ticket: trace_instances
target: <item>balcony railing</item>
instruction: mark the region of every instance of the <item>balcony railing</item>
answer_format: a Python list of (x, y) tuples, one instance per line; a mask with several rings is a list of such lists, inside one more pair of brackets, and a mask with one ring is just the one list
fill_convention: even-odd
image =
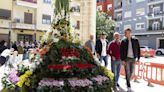
[(154, 13), (150, 12), (149, 11), (148, 16), (160, 16), (164, 15), (164, 12), (158, 12)]
[(164, 30), (164, 26), (163, 28), (161, 23), (159, 27), (152, 27), (152, 25), (150, 23), (148, 30), (150, 31), (163, 30)]
[(122, 5), (118, 5), (120, 6), (116, 6), (115, 9), (121, 9), (122, 7)]
[(13, 23), (12, 22), (12, 26), (13, 28), (22, 29), (30, 29), (34, 30), (35, 28), (35, 24), (33, 23), (31, 24), (25, 23), (23, 19), (15, 19)]
[(33, 3), (37, 3), (37, 0), (20, 0), (23, 1)]
[(122, 21), (122, 17), (117, 17), (119, 18), (114, 18), (115, 21)]
[(80, 12), (80, 7), (78, 6), (76, 7), (71, 7), (70, 11), (73, 12)]
[(161, 1), (163, 0), (148, 0), (149, 3), (154, 2)]
[(37, 0), (15, 0), (15, 4), (19, 6), (23, 6), (33, 8), (37, 8)]

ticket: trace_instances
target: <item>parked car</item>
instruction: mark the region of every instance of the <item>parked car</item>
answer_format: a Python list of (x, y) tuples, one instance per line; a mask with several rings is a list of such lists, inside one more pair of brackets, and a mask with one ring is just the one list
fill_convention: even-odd
[(156, 52), (155, 50), (150, 47), (146, 46), (141, 46), (140, 48), (141, 52), (141, 56), (144, 57), (154, 57)]
[(156, 50), (156, 55), (164, 55), (164, 48), (160, 48)]

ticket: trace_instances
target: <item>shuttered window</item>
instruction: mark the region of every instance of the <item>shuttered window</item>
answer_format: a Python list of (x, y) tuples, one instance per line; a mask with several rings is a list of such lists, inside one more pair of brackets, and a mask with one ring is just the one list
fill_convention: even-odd
[(32, 13), (26, 13), (25, 11), (24, 16), (24, 23), (28, 24), (32, 24)]
[(11, 10), (1, 9), (0, 10), (0, 19), (11, 19)]

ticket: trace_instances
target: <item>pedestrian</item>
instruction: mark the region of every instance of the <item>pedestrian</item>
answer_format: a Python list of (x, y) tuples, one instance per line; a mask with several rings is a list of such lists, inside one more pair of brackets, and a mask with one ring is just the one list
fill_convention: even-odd
[(7, 42), (4, 40), (3, 39), (0, 43), (0, 55), (6, 48), (7, 50)]
[(120, 72), (121, 65), (120, 50), (120, 43), (121, 45), (120, 38), (120, 34), (117, 32), (115, 32), (114, 35), (114, 40), (109, 43), (111, 44), (109, 44), (107, 52), (109, 56), (110, 54), (111, 58), (111, 68), (114, 75), (114, 90), (117, 90), (117, 87), (120, 87), (118, 83)]
[(139, 61), (140, 57), (140, 45), (138, 39), (137, 39), (133, 37), (132, 36), (131, 29), (127, 28), (129, 29), (126, 29), (124, 33), (125, 33), (125, 38), (121, 41), (120, 52), (121, 56), (121, 60), (122, 60), (125, 67), (126, 80), (128, 91), (126, 92), (132, 92), (131, 87), (130, 80), (134, 71), (135, 67), (135, 62), (138, 61)]
[(85, 44), (86, 47), (89, 48), (89, 49), (94, 56), (95, 53), (95, 45), (93, 39), (94, 41), (94, 36), (92, 35), (90, 35), (90, 38)]
[(12, 45), (12, 48), (15, 50), (13, 51), (18, 51), (17, 44), (16, 40)]
[(25, 41), (24, 49), (23, 60), (28, 59), (29, 55), (29, 53), (30, 45), (28, 41), (26, 43)]
[(102, 61), (104, 61), (106, 68), (108, 64), (107, 50), (108, 44), (107, 38), (106, 40), (107, 34), (104, 32), (103, 31), (100, 35), (100, 40), (99, 38), (96, 42), (96, 44), (95, 48), (97, 56), (102, 64)]
[(20, 42), (17, 48), (18, 50), (18, 57), (21, 62), (23, 59), (24, 49), (24, 45), (23, 41), (20, 41)]

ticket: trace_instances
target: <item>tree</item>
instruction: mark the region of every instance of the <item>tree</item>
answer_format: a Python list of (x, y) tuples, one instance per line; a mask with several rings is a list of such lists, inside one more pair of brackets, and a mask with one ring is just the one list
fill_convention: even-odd
[(102, 32), (106, 32), (108, 36), (107, 37), (108, 40), (111, 40), (113, 37), (113, 31), (116, 24), (115, 25), (115, 21), (114, 21), (110, 19), (109, 20), (108, 14), (107, 14), (103, 12), (97, 12), (96, 17), (96, 38), (99, 38), (99, 34)]

